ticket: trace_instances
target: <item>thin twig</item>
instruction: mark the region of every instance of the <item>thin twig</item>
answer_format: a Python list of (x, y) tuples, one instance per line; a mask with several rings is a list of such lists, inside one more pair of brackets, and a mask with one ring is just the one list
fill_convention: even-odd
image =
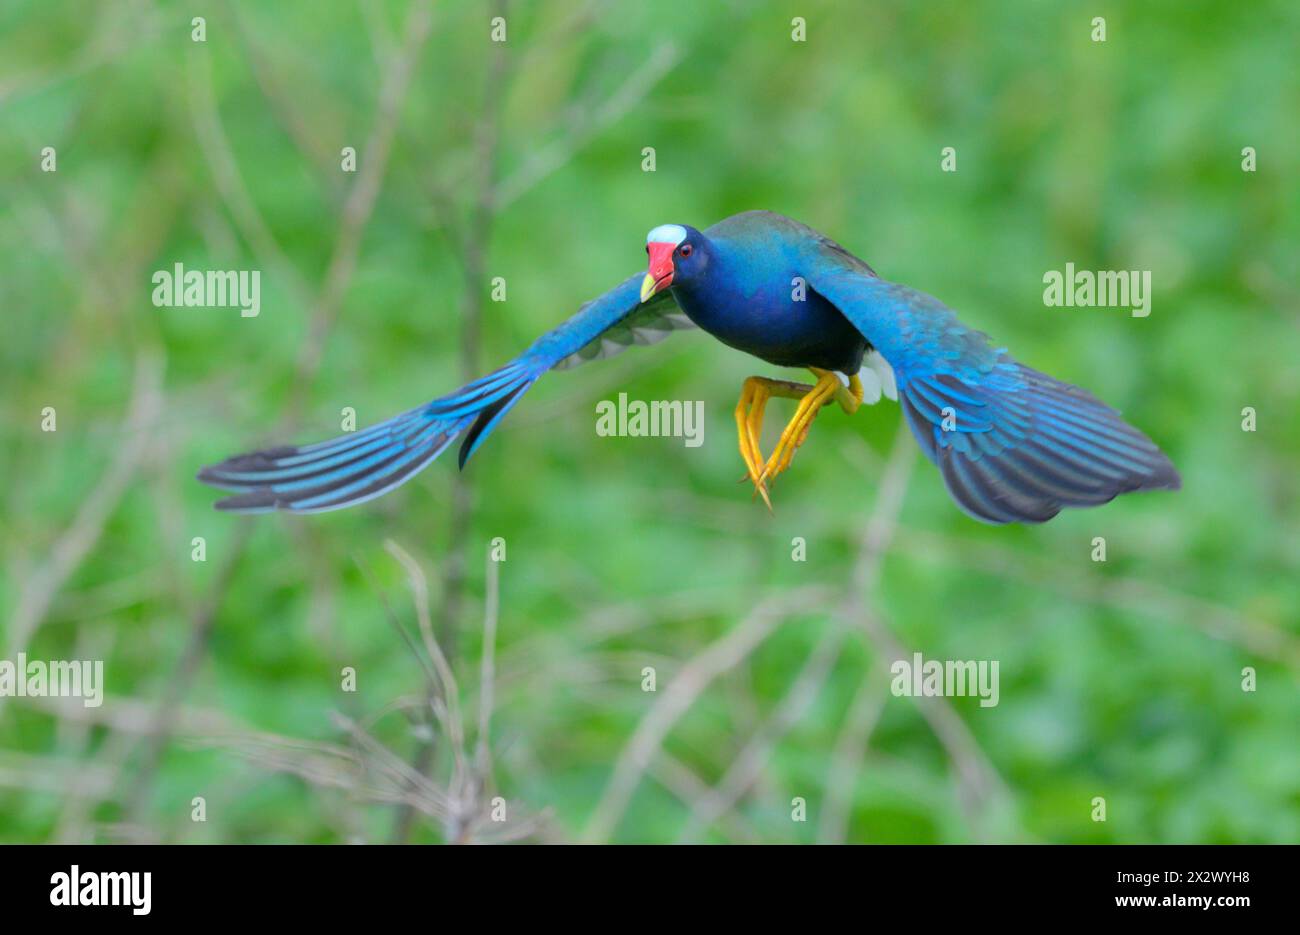
[(1263, 658), (1281, 661), (1295, 674), (1300, 674), (1300, 638), (1238, 609), (1161, 584), (1157, 573), (1142, 578), (1097, 573), (1089, 561), (1079, 563), (1083, 571), (1035, 553), (984, 541), (979, 542), (938, 536), (922, 530), (906, 529), (899, 536), (900, 551), (927, 562), (944, 561), (1040, 589), (1047, 582), (1058, 597), (1120, 609), (1129, 614), (1151, 614), (1179, 624), (1191, 624), (1213, 639), (1225, 640)]
[[(412, 0), (408, 13), (403, 54), (391, 64), (381, 90), (378, 115), (362, 172), (346, 203), (326, 277), (312, 312), (309, 345), (297, 361), (295, 385), (301, 388), (310, 386), (321, 362), (324, 343), (332, 327), (339, 304), (354, 271), (357, 252), (386, 168), (393, 131), (418, 57), (431, 28), (432, 12), (427, 0)], [(251, 529), (251, 520), (242, 520), (213, 586), (198, 615), (192, 621), (190, 637), (180, 663), (160, 697), (155, 731), (149, 738), (143, 768), (130, 789), (130, 812), (138, 812), (145, 806), (171, 727), (169, 711), (178, 705), (205, 653), (211, 631), (233, 576), (243, 556)], [(288, 425), (296, 424), (302, 396), (288, 406)]]
[(846, 629), (833, 622), (811, 653), (770, 716), (746, 742), (718, 784), (693, 803), (686, 823), (679, 835), (679, 843), (695, 840), (722, 815), (730, 811), (753, 786), (777, 744), (798, 721), (819, 692), (841, 653), (847, 637)]
[[(432, 4), (426, 0), (412, 0), (403, 31), (403, 49), (386, 71), (379, 96), (376, 119), (360, 157), (360, 170), (343, 208), (334, 250), (326, 273), (323, 287), (311, 314), (309, 329), (298, 364), (299, 374), (314, 374), (320, 365), (326, 342), (353, 274), (363, 236), (382, 185), (402, 107), (422, 49), (431, 31), (433, 19)], [(311, 381), (300, 381), (297, 385), (305, 390)]]
[(670, 730), (715, 679), (744, 660), (791, 616), (826, 598), (826, 589), (819, 587), (807, 587), (789, 591), (763, 602), (742, 622), (687, 662), (643, 717), (618, 758), (613, 772), (582, 836), (589, 842), (603, 842), (614, 831), (643, 775), (660, 750)]
[[(650, 769), (650, 775), (687, 807), (711, 794), (711, 788), (686, 765), (665, 751), (661, 751)], [(733, 812), (724, 812), (718, 817), (724, 826), (724, 830), (733, 841), (750, 844), (757, 843), (757, 838), (749, 825)]]
[(485, 577), (485, 601), (483, 642), (480, 662), (479, 717), (476, 754), (476, 767), (481, 783), (486, 787), (490, 787), (491, 771), (490, 726), (494, 702), (495, 674), (495, 648), (499, 611), (499, 573), (500, 565), (489, 552)]
[(191, 57), (188, 70), (189, 86), (189, 112), (201, 150), (212, 174), (217, 191), (233, 218), (236, 226), (262, 265), (273, 271), (305, 302), (308, 295), (308, 289), (302, 278), (279, 244), (257, 207), (245, 184), (221, 121), (212, 84), (210, 55), (201, 52)]
[[(481, 111), (474, 138), (475, 165), (478, 173), (473, 186), (474, 200), (464, 234), (457, 239), (464, 289), (459, 352), (461, 380), (468, 381), (478, 375), (483, 317), (487, 254), (494, 215), (494, 197), (500, 114), (508, 73), (505, 43), (493, 43), (488, 64)], [(441, 640), (452, 660), (457, 657), (459, 620), (461, 615), (473, 499), (472, 475), (459, 471), (452, 480), (448, 548), (442, 560), (443, 585), (439, 624)], [(494, 11), (499, 15), (505, 11), (505, 0), (499, 0)]]
[(457, 756), (458, 771), (463, 770), (464, 764), (460, 758), (460, 753), (464, 748), (464, 728), (459, 706), (459, 689), (450, 664), (434, 634), (430, 616), (427, 580), (417, 561), (393, 540), (385, 540), (385, 548), (406, 570), (413, 594), (419, 627), (426, 649), (439, 677), (442, 697), (449, 713), (449, 729), (454, 752)]
[(230, 0), (226, 0), (226, 8), (250, 65), (250, 71), (274, 113), (299, 152), (314, 169), (317, 177), (326, 188), (332, 198), (337, 200), (343, 188), (342, 178), (337, 170), (339, 165), (329, 144), (311, 133), (311, 122), (322, 123), (319, 117), (305, 118), (303, 108), (295, 101), (266, 55), (254, 30), (250, 28), (238, 6)]
[(914, 447), (905, 426), (900, 424), (866, 530), (853, 565), (848, 592), (828, 631), (811, 654), (768, 720), (744, 746), (716, 788), (703, 800), (696, 802), (681, 835), (682, 840), (693, 839), (739, 800), (752, 787), (775, 745), (794, 724), (816, 695), (839, 656), (848, 630), (860, 616), (877, 583), (880, 566), (889, 547), (911, 473)]
[(244, 557), (246, 544), (252, 532), (252, 520), (246, 517), (238, 524), (235, 536), (217, 571), (212, 588), (193, 622), (186, 646), (157, 703), (151, 728), (143, 740), (144, 749), (141, 765), (132, 778), (125, 800), (125, 812), (130, 823), (138, 824), (148, 803), (152, 787), (168, 742), (174, 728), (181, 701), (192, 683), (206, 653), (208, 642), (226, 592), (233, 581)]
[(889, 695), (880, 673), (884, 671), (883, 661), (862, 678), (850, 704), (832, 752), (818, 824), (817, 842), (838, 844), (846, 841), (851, 813), (855, 783), (870, 737), (884, 710)]
[[(905, 424), (901, 420), (883, 476), (876, 509), (867, 525), (859, 558), (852, 575), (853, 584), (843, 612), (862, 632), (874, 649), (888, 661), (912, 657), (910, 652), (888, 626), (882, 613), (869, 609), (867, 598), (878, 582), (883, 552), (896, 533), (898, 510), (914, 465), (916, 448)], [(953, 764), (961, 805), (976, 839), (982, 838), (982, 821), (991, 799), (997, 793), (1005, 794), (1005, 787), (969, 730), (945, 697), (914, 697), (916, 704)]]
[(628, 76), (622, 85), (602, 104), (585, 112), (585, 122), (571, 128), (565, 135), (541, 147), (518, 169), (504, 180), (496, 190), (494, 206), (499, 211), (503, 210), (548, 176), (562, 167), (603, 130), (625, 116), (638, 105), (660, 80), (668, 74), (681, 59), (682, 53), (674, 43), (666, 41), (656, 46), (645, 62)]
[(120, 430), (120, 442), (101, 480), (83, 501), (71, 524), (56, 541), (46, 562), (25, 576), (8, 628), (7, 658), (11, 659), (26, 648), (43, 621), (56, 594), (94, 546), (140, 465), (151, 440), (150, 431), (161, 409), (162, 357), (146, 352), (137, 359), (132, 394), (127, 413)]
[[(456, 251), (465, 287), (459, 352), (461, 377), (465, 382), (477, 375), (480, 352), (487, 248), (494, 214), (493, 203), (501, 105), (507, 77), (507, 57), (504, 43), (493, 43), (487, 68), (483, 101), (474, 138), (475, 165), (478, 173), (473, 185), (475, 200), (463, 234), (453, 224), (453, 208), (441, 197), (438, 205), (444, 232)], [(460, 471), (452, 479), (450, 494), (448, 546), (441, 560), (442, 584), (438, 623), (439, 639), (453, 665), (457, 657), (468, 544), (472, 519), (473, 491), (471, 476)], [(436, 750), (433, 742), (419, 746), (413, 763), (415, 770), (426, 774), (432, 767)], [(401, 844), (410, 837), (413, 815), (408, 808), (397, 815), (392, 841)], [(500, 15), (505, 9), (504, 0), (499, 0), (495, 12)]]

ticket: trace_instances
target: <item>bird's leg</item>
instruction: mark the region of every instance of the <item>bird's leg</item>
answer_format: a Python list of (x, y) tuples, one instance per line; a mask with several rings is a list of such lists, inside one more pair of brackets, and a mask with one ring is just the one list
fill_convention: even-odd
[(813, 370), (818, 378), (817, 383), (800, 401), (792, 418), (783, 431), (777, 444), (760, 475), (760, 481), (765, 482), (774, 478), (788, 468), (795, 450), (802, 445), (813, 420), (822, 407), (835, 396), (836, 389), (840, 386), (838, 378), (832, 372)]
[(749, 414), (755, 410), (762, 411), (767, 399), (766, 389), (761, 385), (761, 378), (751, 377), (746, 379), (742, 385), (742, 390), (734, 413), (737, 427), (739, 451), (747, 471), (747, 477), (754, 482), (756, 490), (760, 489), (757, 479), (761, 470), (757, 465), (761, 463), (761, 456), (758, 451), (757, 445), (748, 427)]
[(794, 415), (783, 432), (777, 445), (759, 477), (759, 481), (763, 483), (777, 476), (788, 468), (795, 452), (805, 441), (811, 425), (821, 408), (834, 398), (848, 415), (854, 413), (860, 405), (863, 397), (863, 390), (860, 380), (856, 374), (852, 376), (848, 387), (843, 386), (835, 372), (816, 368), (809, 368), (818, 378), (817, 382), (801, 400)]
[(763, 478), (764, 460), (760, 446), (762, 422), (767, 401), (773, 396), (802, 400), (815, 389), (812, 385), (753, 376), (745, 380), (735, 413), (740, 454), (746, 466), (747, 474), (742, 480), (748, 479), (754, 484), (756, 495), (761, 495), (770, 509), (771, 505)]
[(864, 389), (858, 374), (853, 374), (850, 378), (848, 387), (844, 387), (838, 380), (835, 398), (845, 413), (852, 416), (861, 405), (864, 397)]

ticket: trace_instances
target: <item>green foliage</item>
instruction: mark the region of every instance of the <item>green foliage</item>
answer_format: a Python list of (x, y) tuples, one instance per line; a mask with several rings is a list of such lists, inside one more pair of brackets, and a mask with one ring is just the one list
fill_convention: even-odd
[[(491, 93), (490, 5), (441, 2), (402, 99), (389, 156), (315, 374), (295, 378), (367, 162), (388, 71), (410, 21), (405, 3), (209, 4), (206, 44), (190, 41), (190, 8), (174, 3), (93, 5), (26, 1), (0, 10), (0, 281), (8, 323), (0, 348), (3, 508), (0, 652), (12, 649), (12, 614), (73, 549), (27, 650), (33, 658), (104, 658), (108, 685), (102, 709), (0, 698), (0, 840), (391, 841), (395, 808), (282, 764), (309, 741), (377, 762), (341, 716), (409, 762), (420, 747), (425, 669), (393, 624), (420, 640), (407, 577), (384, 545), (396, 541), (425, 569), (437, 628), (450, 568), (464, 561), (464, 592), (448, 640), (474, 745), (488, 541), (504, 537), (492, 744), (497, 790), (528, 813), (549, 812), (540, 839), (582, 837), (642, 719), (713, 643), (744, 627), (757, 606), (809, 585), (823, 589), (687, 706), (609, 832), (618, 841), (677, 841), (693, 804), (760, 737), (754, 780), (734, 808), (690, 835), (705, 840), (816, 841), (832, 795), (845, 794), (847, 841), (1280, 842), (1300, 839), (1300, 641), (1298, 187), (1296, 4), (947, 2), (511, 3), (500, 93)], [(936, 472), (918, 457), (878, 579), (813, 691), (768, 745), (760, 740), (810, 658), (834, 636), (901, 417), (893, 404), (821, 417), (767, 512), (741, 487), (731, 414), (742, 378), (768, 369), (694, 333), (541, 381), (468, 467), (468, 528), (455, 534), (450, 456), (389, 497), (340, 514), (249, 520), (216, 514), (194, 471), (233, 452), (276, 441), (300, 397), (297, 439), (333, 437), (345, 405), (366, 425), (458, 386), (465, 317), (481, 306), (480, 371), (504, 362), (586, 300), (641, 267), (644, 232), (660, 222), (707, 223), (758, 206), (803, 219), (866, 258), (881, 274), (937, 295), (1028, 363), (1091, 388), (1159, 442), (1183, 472), (1182, 493), (1128, 498), (1036, 528), (983, 528), (954, 509)], [(954, 697), (941, 706), (964, 741), (955, 748), (915, 700), (888, 696), (882, 670), (894, 658), (866, 618), (926, 657), (1000, 661), (1001, 703)], [(1070, 262), (1082, 269), (1151, 269), (1153, 314), (1043, 306), (1042, 274)], [(173, 265), (262, 271), (262, 312), (152, 306), (150, 275)], [(705, 400), (706, 442), (596, 436), (594, 404), (621, 391), (636, 399)], [(836, 794), (832, 768), (862, 687), (881, 704), (860, 761)], [(136, 373), (152, 358), (165, 365), (158, 419), (142, 435), (124, 430)], [(512, 200), (487, 213), (481, 276), (466, 286), (485, 164)], [(94, 507), (122, 449), (140, 449), (119, 494)], [(451, 832), (421, 816), (411, 839), (439, 841)], [(446, 779), (450, 740), (438, 729), (434, 776)], [(491, 276), (507, 279), (508, 302), (486, 301)], [(341, 147), (357, 147), (359, 174), (340, 172)], [(958, 172), (939, 172), (942, 147), (957, 148)], [(339, 691), (342, 667), (358, 670), (358, 692)], [(791, 17), (806, 17), (808, 42), (790, 41)], [(57, 149), (58, 172), (39, 171), (43, 146)], [(793, 797), (808, 800), (808, 823), (790, 822)], [(58, 432), (39, 431), (44, 406), (57, 408)], [(207, 798), (207, 823), (190, 822), (193, 797)], [(1258, 150), (1258, 172), (1241, 172), (1242, 147)], [(208, 562), (191, 562), (192, 537), (206, 537)], [(967, 766), (990, 782), (971, 802)], [(808, 562), (790, 561), (792, 538), (807, 539)], [(658, 692), (641, 691), (642, 667), (656, 667)], [(1107, 17), (1107, 42), (1089, 40), (1096, 15)], [(1093, 537), (1106, 538), (1108, 562), (1091, 562)], [(1258, 432), (1241, 431), (1242, 407), (1258, 412)], [(657, 172), (640, 171), (644, 146), (656, 147)], [(210, 607), (193, 669), (183, 663)], [(1245, 666), (1258, 670), (1258, 692), (1241, 691)], [(1107, 799), (1107, 821), (1091, 820), (1095, 796)]]

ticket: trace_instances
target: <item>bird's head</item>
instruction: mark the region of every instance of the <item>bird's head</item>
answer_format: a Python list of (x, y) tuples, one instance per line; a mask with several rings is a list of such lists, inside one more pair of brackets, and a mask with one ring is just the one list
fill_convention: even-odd
[(708, 245), (704, 236), (700, 231), (686, 225), (666, 224), (652, 229), (647, 236), (648, 271), (643, 281), (640, 294), (642, 303), (655, 294), (673, 285), (683, 285), (702, 272), (708, 261)]

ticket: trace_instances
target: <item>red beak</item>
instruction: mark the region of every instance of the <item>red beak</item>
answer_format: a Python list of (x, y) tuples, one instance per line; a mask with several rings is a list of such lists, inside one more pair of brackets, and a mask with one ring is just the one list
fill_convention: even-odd
[(674, 271), (672, 257), (676, 244), (661, 242), (653, 242), (648, 244), (649, 261), (647, 274), (642, 284), (641, 295), (642, 301), (670, 286), (672, 282)]

